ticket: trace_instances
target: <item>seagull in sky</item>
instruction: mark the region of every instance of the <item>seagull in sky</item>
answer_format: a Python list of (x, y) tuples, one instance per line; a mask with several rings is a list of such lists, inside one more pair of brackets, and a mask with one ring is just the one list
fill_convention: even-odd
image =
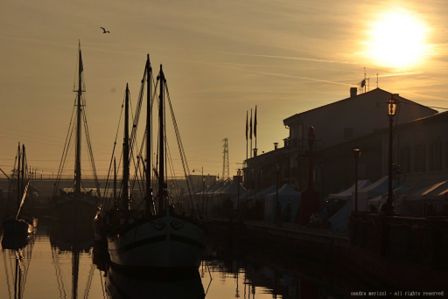
[(111, 32), (104, 27), (100, 27), (100, 30), (101, 28), (103, 32), (102, 33), (104, 34), (109, 33)]

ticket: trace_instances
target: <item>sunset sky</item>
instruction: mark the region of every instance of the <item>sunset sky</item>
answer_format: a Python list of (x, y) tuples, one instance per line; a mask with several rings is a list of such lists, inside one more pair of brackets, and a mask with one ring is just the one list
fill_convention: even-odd
[[(132, 98), (135, 103), (147, 53), (151, 55), (154, 68), (163, 63), (190, 167), (211, 174), (222, 173), (222, 138), (229, 138), (230, 171), (234, 174), (245, 156), (245, 111), (258, 104), (258, 152), (273, 150), (273, 142), (282, 142), (288, 133), (281, 120), (296, 113), (348, 97), (350, 88), (363, 79), (365, 66), (371, 89), (376, 87), (376, 73), (379, 73), (379, 87), (423, 104), (435, 107), (447, 107), (448, 49), (448, 33), (446, 25), (448, 7), (444, 1), (308, 1), (288, 0), (280, 1), (246, 0), (207, 1), (191, 0), (154, 1), (150, 0), (114, 1), (0, 0), (0, 104), (0, 168), (10, 172), (18, 141), (27, 144), (29, 165), (45, 173), (55, 173), (59, 163), (75, 95), (72, 91), (76, 79), (78, 39), (82, 42), (85, 75), (87, 112), (94, 153), (99, 173), (105, 174), (110, 157), (126, 81), (130, 84)], [(378, 34), (382, 37), (391, 25), (384, 20), (391, 17), (402, 25), (411, 15), (411, 25), (403, 26), (403, 33), (415, 37), (422, 32), (418, 47), (410, 43), (408, 49), (421, 49), (411, 63), (397, 66), (393, 63), (400, 57), (377, 57), (369, 50), (389, 48), (392, 42), (372, 40), (373, 30), (387, 24)], [(112, 34), (101, 34), (100, 26), (108, 27)], [(72, 157), (68, 162), (68, 174), (73, 170)], [(381, 55), (393, 53), (394, 46)]]

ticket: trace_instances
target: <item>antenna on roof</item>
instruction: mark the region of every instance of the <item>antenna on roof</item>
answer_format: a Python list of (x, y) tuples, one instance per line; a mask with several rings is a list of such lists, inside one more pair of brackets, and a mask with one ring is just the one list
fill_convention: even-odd
[(376, 86), (378, 89), (379, 86), (378, 73), (376, 73)]
[(367, 82), (366, 71), (366, 67), (363, 67), (364, 71), (364, 94), (367, 90)]
[(368, 77), (367, 79), (366, 69), (364, 66), (364, 78), (359, 84), (360, 87), (363, 92), (366, 93), (368, 89), (369, 79)]

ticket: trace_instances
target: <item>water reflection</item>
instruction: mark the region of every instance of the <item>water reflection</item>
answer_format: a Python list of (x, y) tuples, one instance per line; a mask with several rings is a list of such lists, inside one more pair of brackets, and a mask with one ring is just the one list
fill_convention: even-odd
[(348, 294), (338, 286), (340, 280), (334, 279), (341, 274), (332, 274), (313, 266), (307, 267), (290, 262), (290, 264), (276, 263), (277, 256), (271, 255), (267, 257), (259, 254), (260, 248), (241, 249), (241, 246), (210, 242), (210, 246), (198, 271), (174, 275), (158, 272), (128, 273), (104, 266), (103, 271), (98, 270), (92, 262), (94, 258), (92, 243), (82, 236), (73, 237), (51, 229), (51, 224), (42, 224), (26, 246), (19, 250), (3, 249), (0, 254), (0, 298), (112, 298), (208, 298), (212, 299), (247, 298), (265, 299), (278, 298), (343, 298), (334, 294)]
[[(50, 231), (50, 240), (52, 260), (55, 266), (59, 292), (65, 299), (66, 295), (66, 292), (61, 274), (59, 259), (60, 254), (66, 253), (71, 256), (71, 299), (78, 299), (79, 270), (80, 266), (80, 255), (83, 253), (89, 253), (93, 245), (93, 234), (91, 230), (75, 230), (70, 226), (52, 225), (52, 229)], [(89, 291), (94, 271), (94, 265), (91, 263), (87, 279), (87, 286), (85, 290)]]
[(163, 298), (170, 299), (174, 298), (197, 299), (205, 298), (205, 295), (200, 276), (198, 271), (189, 275), (183, 275), (180, 277), (168, 279), (164, 277), (159, 279), (153, 276), (149, 277), (136, 275), (127, 275), (115, 270), (109, 269), (107, 272), (105, 282), (106, 288), (106, 292), (109, 298), (114, 299), (123, 298)]
[[(23, 298), (28, 272), (30, 266), (34, 241), (33, 235), (25, 243), (21, 243), (20, 248), (8, 249), (3, 248), (2, 253), (4, 268), (5, 280), (9, 297), (10, 298), (20, 299)], [(11, 247), (17, 247), (16, 245)]]

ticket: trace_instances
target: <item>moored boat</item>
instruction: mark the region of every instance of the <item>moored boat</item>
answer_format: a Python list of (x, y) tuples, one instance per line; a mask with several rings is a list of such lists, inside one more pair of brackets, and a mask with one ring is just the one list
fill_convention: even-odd
[(147, 83), (147, 103), (146, 138), (145, 191), (145, 212), (131, 210), (129, 202), (129, 163), (130, 159), (129, 148), (129, 90), (126, 86), (125, 101), (125, 114), (123, 152), (123, 178), (121, 194), (121, 198), (114, 208), (98, 217), (97, 231), (101, 231), (107, 242), (107, 248), (111, 266), (118, 270), (131, 271), (141, 270), (146, 273), (150, 272), (155, 269), (160, 272), (167, 271), (187, 272), (198, 268), (204, 247), (204, 235), (198, 217), (180, 215), (169, 199), (165, 161), (165, 145), (166, 141), (164, 104), (166, 87), (166, 80), (161, 65), (158, 81), (160, 89), (159, 94), (158, 120), (159, 126), (158, 159), (158, 168), (156, 174), (158, 183), (156, 196), (153, 197), (151, 173), (153, 169), (151, 161), (151, 91), (152, 68), (148, 57), (145, 69), (145, 76)]
[(23, 247), (27, 244), (30, 235), (33, 231), (34, 228), (30, 221), (22, 217), (22, 209), (28, 196), (29, 191), (30, 181), (26, 177), (27, 171), (25, 146), (19, 144), (16, 162), (17, 160), (17, 167), (14, 172), (17, 180), (17, 197), (15, 214), (6, 219), (2, 224), (3, 231), (2, 246), (5, 249), (19, 249)]
[[(70, 124), (59, 168), (53, 196), (53, 214), (58, 226), (64, 226), (67, 232), (67, 237), (76, 239), (76, 235), (80, 233), (84, 234), (89, 231), (93, 236), (93, 222), (97, 209), (99, 193), (99, 186), (97, 178), (92, 149), (87, 124), (87, 118), (85, 112), (85, 101), (83, 97), (85, 90), (83, 80), (83, 73), (84, 69), (83, 64), (81, 48), (79, 43), (78, 83), (76, 91), (75, 89), (76, 97), (75, 106), (76, 112)], [(96, 193), (84, 190), (82, 185), (81, 152), (81, 139), (84, 128), (85, 134), (94, 176), (94, 180), (96, 184)], [(59, 185), (62, 175), (69, 148), (70, 140), (74, 130), (75, 132), (75, 167), (73, 188), (61, 189)], [(73, 120), (75, 125), (71, 125)]]

